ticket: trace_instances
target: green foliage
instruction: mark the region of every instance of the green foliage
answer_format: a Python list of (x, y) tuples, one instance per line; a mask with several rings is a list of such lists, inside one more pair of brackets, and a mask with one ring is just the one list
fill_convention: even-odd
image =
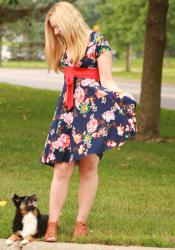
[(175, 55), (175, 41), (174, 43), (175, 39), (175, 4), (174, 0), (169, 0), (169, 8), (167, 20), (167, 46), (166, 46), (168, 51), (169, 51), (170, 54)]
[(8, 0), (4, 1), (7, 2), (8, 5), (16, 5), (20, 2), (17, 0), (9, 0), (7, 1)]
[[(148, 1), (142, 0), (126, 0), (122, 1), (118, 0), (109, 0), (102, 4), (98, 5), (99, 13), (101, 13), (99, 20), (101, 27), (102, 32), (109, 38), (113, 46), (118, 50), (122, 50), (127, 43), (131, 43), (135, 52), (143, 51), (144, 41), (144, 36), (146, 20), (148, 8)], [(175, 33), (175, 7), (174, 0), (169, 0), (169, 7), (167, 19), (167, 49), (171, 55), (175, 55), (175, 45), (174, 41)]]
[(101, 14), (99, 11), (98, 6), (99, 5), (100, 5), (102, 1), (100, 0), (87, 0), (89, 1), (81, 0), (77, 0), (76, 2), (76, 6), (79, 10), (83, 16), (85, 20), (91, 28), (95, 25), (97, 21)]
[(123, 1), (117, 0), (109, 0), (103, 5), (99, 6), (101, 13), (101, 17), (99, 20), (102, 29), (105, 34), (111, 39), (112, 43), (117, 49), (122, 48), (128, 44), (133, 44), (135, 47), (135, 49), (139, 48), (143, 49), (144, 34), (145, 28), (145, 22), (147, 11), (147, 1), (143, 0), (127, 0)]
[(23, 7), (27, 8), (27, 6), (31, 5), (31, 2), (33, 1), (21, 0), (4, 0), (0, 2), (0, 6), (2, 5), (4, 7), (9, 8), (9, 10), (11, 9), (15, 10), (14, 9), (22, 7), (25, 8)]
[[(109, 39), (114, 50), (116, 50), (122, 54), (127, 44), (132, 44), (133, 52), (140, 56), (143, 53), (144, 41), (145, 23), (147, 15), (148, 1), (142, 0), (107, 0), (109, 1), (101, 0), (77, 0), (75, 1), (71, 0), (67, 2), (73, 2), (82, 14), (85, 20), (89, 25), (92, 28), (94, 24), (99, 23), (100, 25), (100, 31)], [(11, 41), (20, 34), (24, 32), (28, 32), (29, 41), (34, 44), (34, 43), (39, 42), (42, 48), (44, 41), (44, 28), (43, 24), (45, 15), (41, 15), (37, 22), (32, 14), (19, 19), (18, 21), (9, 23), (6, 22), (1, 29), (1, 31), (5, 37)], [(175, 53), (175, 45), (174, 41), (175, 33), (175, 7), (174, 0), (169, 0), (169, 8), (167, 20), (167, 54), (174, 55)], [(0, 0), (0, 7), (6, 7), (10, 10), (8, 11), (23, 8), (28, 8), (32, 6), (36, 9), (50, 3), (54, 4), (57, 0), (39, 0), (35, 1), (21, 0)]]
[[(42, 22), (38, 21), (36, 21), (33, 17), (29, 16), (23, 18), (21, 23), (21, 19), (20, 19), (14, 23), (10, 23), (6, 24), (6, 31), (4, 35), (5, 36), (6, 40), (11, 41), (8, 45), (9, 46), (9, 50), (12, 54), (13, 59), (15, 57), (16, 53), (19, 53), (24, 52), (28, 54), (28, 59), (37, 59), (37, 57), (36, 57), (38, 53), (43, 53), (44, 43), (44, 27)], [(21, 42), (16, 42), (16, 38), (22, 34), (23, 35), (23, 39), (25, 39)]]

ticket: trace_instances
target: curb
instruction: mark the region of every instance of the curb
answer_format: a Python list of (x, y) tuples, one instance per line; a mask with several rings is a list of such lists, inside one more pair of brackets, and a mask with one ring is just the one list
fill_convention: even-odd
[(175, 248), (160, 248), (152, 247), (132, 246), (122, 246), (110, 245), (90, 244), (69, 243), (49, 242), (38, 241), (32, 242), (26, 245), (21, 248), (19, 244), (19, 240), (18, 242), (14, 242), (11, 246), (6, 246), (6, 239), (0, 239), (0, 250), (46, 250), (165, 250), (163, 249), (170, 250), (175, 250)]

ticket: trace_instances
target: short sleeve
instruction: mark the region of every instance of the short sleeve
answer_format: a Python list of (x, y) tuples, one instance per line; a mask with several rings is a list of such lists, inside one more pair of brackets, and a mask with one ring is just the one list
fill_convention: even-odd
[(95, 51), (96, 57), (97, 58), (102, 54), (107, 51), (112, 51), (111, 48), (111, 47), (109, 42), (101, 33), (97, 39), (97, 42)]

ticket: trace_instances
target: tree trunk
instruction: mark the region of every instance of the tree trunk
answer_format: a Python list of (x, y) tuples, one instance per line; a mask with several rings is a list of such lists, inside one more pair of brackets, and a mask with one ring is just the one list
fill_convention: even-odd
[(0, 66), (2, 66), (2, 60), (3, 62), (2, 56), (3, 43), (2, 45), (3, 40), (2, 42), (4, 35), (5, 29), (4, 25), (0, 24)]
[(138, 138), (146, 139), (157, 138), (160, 136), (160, 127), (159, 129), (160, 121), (160, 112), (161, 88), (162, 72), (163, 58), (166, 42), (166, 21), (168, 9), (168, 0), (149, 0), (148, 16), (147, 17), (145, 38), (144, 59), (143, 65), (142, 80), (141, 89), (140, 106), (141, 106), (138, 129)]
[(132, 71), (131, 70), (131, 66), (132, 56), (132, 48), (131, 44), (127, 44), (126, 47), (126, 69), (124, 69), (128, 72)]
[(0, 66), (2, 66), (2, 32), (0, 30)]

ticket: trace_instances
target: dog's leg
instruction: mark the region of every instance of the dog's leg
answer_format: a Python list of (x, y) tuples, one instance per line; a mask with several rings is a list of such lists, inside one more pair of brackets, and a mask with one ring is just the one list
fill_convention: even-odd
[(21, 239), (21, 237), (20, 236), (16, 234), (12, 234), (6, 241), (7, 246), (8, 245), (11, 245), (12, 243)]
[(21, 241), (20, 245), (22, 246), (31, 242), (35, 240), (35, 239), (32, 235), (28, 235), (30, 236), (27, 236)]

